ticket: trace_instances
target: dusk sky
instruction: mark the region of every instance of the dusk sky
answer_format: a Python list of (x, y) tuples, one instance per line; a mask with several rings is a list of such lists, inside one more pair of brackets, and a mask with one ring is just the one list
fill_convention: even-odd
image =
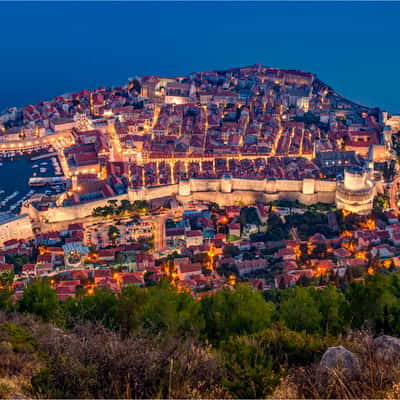
[(0, 108), (37, 102), (64, 93), (97, 86), (124, 84), (128, 77), (138, 75), (184, 75), (194, 71), (221, 69), (258, 63), (273, 67), (292, 68), (315, 73), (340, 93), (355, 101), (371, 106), (378, 106), (392, 112), (400, 112), (400, 3), (348, 2), (332, 3), (328, 2), (234, 3), (187, 2), (163, 3), (48, 2), (30, 3), (0, 3)]

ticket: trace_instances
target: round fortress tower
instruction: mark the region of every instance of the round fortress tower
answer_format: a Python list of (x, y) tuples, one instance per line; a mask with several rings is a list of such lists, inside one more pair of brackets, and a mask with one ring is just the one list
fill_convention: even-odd
[(229, 175), (223, 175), (221, 179), (221, 192), (224, 193), (231, 193), (232, 191), (232, 177)]
[(354, 169), (349, 169), (345, 170), (344, 174), (343, 187), (348, 190), (351, 190), (356, 191), (365, 189), (368, 186), (366, 182), (367, 178), (367, 173), (364, 171), (360, 169), (352, 168)]
[(191, 193), (190, 183), (190, 179), (187, 179), (181, 178), (179, 182), (178, 191), (178, 192), (180, 196), (189, 196)]
[(344, 209), (351, 212), (362, 214), (367, 214), (371, 212), (373, 207), (373, 202), (375, 191), (373, 182), (369, 178), (366, 171), (360, 168), (351, 168), (344, 171), (344, 180), (337, 180), (336, 201), (337, 209)]

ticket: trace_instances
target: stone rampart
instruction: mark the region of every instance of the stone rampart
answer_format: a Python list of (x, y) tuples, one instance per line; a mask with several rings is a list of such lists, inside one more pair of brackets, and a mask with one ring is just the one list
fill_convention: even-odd
[(251, 204), (258, 201), (267, 202), (284, 199), (296, 201), (309, 205), (320, 202), (325, 203), (335, 203), (336, 183), (334, 182), (311, 179), (297, 180), (277, 179), (257, 180), (242, 178), (231, 178), (224, 183), (224, 192), (221, 192), (221, 180), (214, 178), (192, 178), (177, 184), (131, 189), (125, 194), (71, 206), (50, 208), (46, 211), (40, 212), (32, 210), (28, 211), (31, 218), (54, 222), (71, 221), (89, 216), (94, 208), (105, 206), (109, 200), (118, 200), (129, 199), (130, 201), (141, 200), (151, 201), (153, 199), (169, 196), (177, 195), (178, 199), (184, 202), (196, 199), (216, 202), (221, 205), (238, 204)]

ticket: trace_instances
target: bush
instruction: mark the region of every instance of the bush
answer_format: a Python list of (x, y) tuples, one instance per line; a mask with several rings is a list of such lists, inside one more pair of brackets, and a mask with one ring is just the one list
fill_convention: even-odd
[[(303, 368), (296, 368), (291, 370), (287, 379), (282, 382), (282, 386), (291, 386), (294, 398), (357, 399), (362, 398), (399, 398), (400, 392), (400, 361), (398, 357), (394, 357), (383, 359), (379, 357), (370, 332), (363, 331), (359, 331), (344, 339), (343, 344), (355, 353), (360, 363), (361, 374), (350, 376), (345, 374), (338, 370), (334, 370), (329, 373), (316, 363), (310, 366)], [(285, 392), (284, 397), (290, 397)]]
[(72, 333), (55, 335), (43, 338), (41, 342), (42, 350), (47, 353), (48, 366), (32, 379), (33, 396), (44, 396), (54, 398), (158, 398), (223, 397), (225, 393), (220, 383), (222, 376), (216, 358), (207, 346), (201, 346), (192, 340), (184, 341), (177, 339), (167, 340), (142, 334), (130, 338), (122, 339), (114, 332), (110, 331), (99, 325), (83, 324), (77, 326)]
[(270, 326), (272, 314), (274, 309), (273, 304), (265, 301), (261, 293), (253, 290), (250, 286), (243, 284), (237, 286), (235, 291), (228, 289), (221, 290), (212, 295), (206, 295), (201, 302), (201, 311), (205, 321), (204, 337), (216, 344), (223, 340), (227, 340), (230, 336), (234, 336), (253, 333), (266, 328)]

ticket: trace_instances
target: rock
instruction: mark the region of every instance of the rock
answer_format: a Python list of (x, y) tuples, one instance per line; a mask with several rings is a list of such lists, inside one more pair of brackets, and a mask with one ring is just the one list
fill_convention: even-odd
[(376, 347), (376, 353), (379, 358), (387, 359), (395, 357), (400, 355), (400, 339), (392, 336), (387, 335), (383, 335), (374, 339), (374, 344)]
[(13, 347), (11, 343), (7, 341), (1, 341), (0, 344), (0, 353), (8, 353), (13, 351)]
[(356, 355), (342, 346), (338, 346), (334, 347), (330, 347), (323, 355), (319, 365), (329, 370), (340, 370), (344, 374), (348, 376), (353, 376), (360, 371), (360, 366), (359, 361)]

